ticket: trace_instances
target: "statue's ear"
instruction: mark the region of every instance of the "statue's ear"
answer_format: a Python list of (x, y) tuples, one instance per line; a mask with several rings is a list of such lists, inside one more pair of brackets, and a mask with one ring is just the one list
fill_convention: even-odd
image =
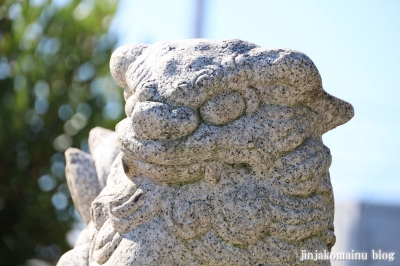
[(118, 48), (114, 51), (111, 57), (110, 62), (110, 67), (111, 73), (115, 80), (117, 84), (123, 88), (127, 86), (126, 81), (125, 74), (130, 64), (134, 62), (138, 56), (140, 56), (142, 53), (149, 45), (143, 44), (130, 44)]

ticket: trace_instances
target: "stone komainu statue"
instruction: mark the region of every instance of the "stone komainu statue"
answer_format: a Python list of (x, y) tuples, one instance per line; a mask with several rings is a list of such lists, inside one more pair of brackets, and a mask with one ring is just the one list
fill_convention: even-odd
[(93, 129), (89, 137), (91, 155), (75, 149), (67, 149), (67, 179), (75, 205), (87, 225), (74, 248), (61, 258), (58, 265), (323, 265), (330, 265), (329, 261), (300, 261), (301, 250), (330, 250), (335, 242), (333, 223), (334, 206), (332, 189), (328, 169), (331, 163), (330, 151), (322, 142), (322, 134), (350, 120), (354, 113), (351, 105), (326, 93), (323, 89), (319, 73), (312, 61), (305, 54), (289, 49), (267, 49), (239, 40), (216, 41), (197, 39), (179, 41), (161, 42), (151, 45), (127, 45), (116, 50), (111, 59), (111, 71), (118, 84), (124, 88), (126, 118), (119, 123), (114, 132), (99, 128)]

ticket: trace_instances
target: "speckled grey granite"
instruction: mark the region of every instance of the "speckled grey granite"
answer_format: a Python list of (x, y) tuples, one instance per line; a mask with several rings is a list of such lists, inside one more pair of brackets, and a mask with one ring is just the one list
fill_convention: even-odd
[(117, 134), (113, 131), (99, 127), (95, 127), (90, 131), (88, 141), (90, 152), (93, 158), (100, 186), (103, 188), (105, 187), (108, 174), (109, 174), (111, 165), (120, 151), (118, 147), (117, 140)]
[(67, 252), (61, 257), (57, 264), (57, 266), (85, 266), (89, 265), (89, 257), (88, 259), (89, 254), (88, 251), (89, 245), (87, 242), (86, 244), (80, 245), (74, 248), (74, 249)]
[(88, 235), (88, 265), (330, 265), (329, 261), (300, 261), (301, 250), (330, 250), (336, 240), (333, 230), (333, 194), (328, 170), (331, 163), (330, 150), (322, 144), (322, 134), (350, 120), (355, 113), (351, 105), (326, 93), (323, 89), (319, 73), (312, 61), (300, 52), (288, 49), (267, 49), (239, 40), (216, 41), (198, 39), (155, 43), (151, 45), (129, 45), (116, 49), (111, 58), (111, 72), (119, 85), (124, 87), (126, 118), (117, 125), (118, 144), (121, 152), (110, 167), (107, 184), (91, 205), (91, 221), (84, 234)]
[(66, 177), (71, 196), (78, 212), (81, 216), (86, 225), (91, 221), (90, 210), (91, 204), (101, 191), (101, 188), (97, 176), (94, 161), (90, 155), (76, 148), (70, 148), (65, 151), (66, 165)]

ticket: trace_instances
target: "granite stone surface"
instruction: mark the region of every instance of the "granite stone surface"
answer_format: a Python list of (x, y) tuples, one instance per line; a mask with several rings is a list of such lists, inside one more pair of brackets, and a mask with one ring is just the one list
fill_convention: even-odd
[(102, 189), (106, 186), (106, 181), (112, 164), (116, 157), (120, 151), (118, 147), (117, 140), (117, 136), (115, 132), (110, 130), (99, 127), (95, 127), (90, 131), (88, 141), (90, 152), (94, 162), (96, 170), (99, 183)]
[(101, 188), (98, 179), (93, 158), (88, 154), (76, 148), (70, 148), (65, 151), (66, 163), (66, 178), (70, 193), (77, 211), (81, 216), (86, 225), (91, 221), (90, 210), (91, 204), (100, 192)]
[[(322, 134), (350, 120), (354, 114), (352, 106), (346, 102), (332, 96), (323, 90), (321, 78), (313, 62), (303, 53), (289, 49), (269, 49), (239, 40), (214, 41), (202, 39), (160, 42), (150, 45), (128, 45), (117, 49), (112, 56), (110, 66), (116, 82), (124, 88), (126, 118), (116, 126), (118, 150), (114, 144), (104, 145), (107, 134), (91, 134), (89, 140), (92, 156), (79, 154), (82, 158), (67, 166), (67, 172), (73, 172), (71, 180), (78, 180), (80, 175), (89, 176), (86, 172), (75, 170), (80, 167), (91, 173), (87, 184), (77, 189), (77, 183), (69, 182), (75, 202), (91, 202), (91, 208), (82, 208), (81, 214), (89, 224), (77, 247), (63, 256), (60, 262), (76, 250), (78, 258), (84, 249), (86, 265), (330, 265), (330, 261), (300, 261), (301, 250), (330, 250), (335, 242), (333, 223), (333, 194), (328, 170), (331, 163), (330, 151), (322, 142)], [(98, 196), (93, 200), (80, 195), (88, 186), (97, 188)]]

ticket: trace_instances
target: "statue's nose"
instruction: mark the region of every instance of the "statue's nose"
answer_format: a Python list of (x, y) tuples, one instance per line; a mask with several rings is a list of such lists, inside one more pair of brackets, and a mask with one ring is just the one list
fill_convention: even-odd
[(131, 119), (136, 138), (148, 140), (161, 140), (176, 139), (187, 135), (193, 132), (198, 127), (198, 119), (196, 114), (192, 109), (185, 107), (173, 107), (167, 104), (163, 103), (146, 101), (146, 102), (137, 103), (131, 115)]

